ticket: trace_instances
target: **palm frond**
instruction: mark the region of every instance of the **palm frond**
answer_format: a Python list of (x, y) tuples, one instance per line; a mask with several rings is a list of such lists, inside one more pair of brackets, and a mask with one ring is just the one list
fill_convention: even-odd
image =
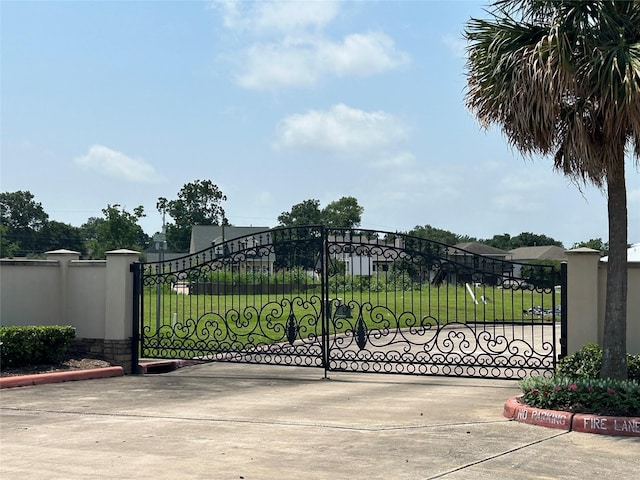
[(490, 12), (491, 19), (470, 19), (465, 32), (468, 47), (466, 104), (485, 128), (492, 124), (500, 125), (509, 142), (525, 154), (554, 154), (556, 168), (570, 176), (602, 185), (607, 173), (624, 167), (624, 157), (619, 146), (632, 145), (637, 158), (640, 133), (640, 1), (526, 0), (497, 0)]

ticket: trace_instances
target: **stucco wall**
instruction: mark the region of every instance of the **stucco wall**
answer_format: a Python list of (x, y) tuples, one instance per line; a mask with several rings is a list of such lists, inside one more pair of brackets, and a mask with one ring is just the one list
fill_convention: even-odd
[(60, 313), (61, 297), (59, 278), (59, 262), (42, 260), (1, 260), (0, 265), (0, 325), (55, 325), (61, 323)]
[(127, 372), (132, 371), (131, 338), (133, 326), (133, 277), (129, 266), (138, 259), (138, 252), (119, 250), (107, 252), (107, 261), (81, 261), (77, 252), (60, 250), (47, 253), (47, 260), (0, 259), (0, 325), (69, 325), (75, 327), (77, 346), (91, 345), (91, 353), (123, 366)]
[(106, 261), (73, 261), (69, 263), (68, 280), (68, 296), (71, 300), (68, 304), (67, 317), (71, 325), (76, 326), (76, 337), (81, 338), (104, 338), (105, 328), (105, 302), (106, 280)]
[[(627, 352), (634, 354), (640, 354), (640, 263), (636, 262), (628, 262), (628, 288), (627, 311)], [(602, 343), (604, 328), (604, 323), (606, 296), (607, 266), (606, 262), (599, 262), (598, 268), (598, 343)]]
[[(568, 261), (567, 270), (567, 321), (568, 325), (567, 338), (568, 354), (573, 353), (588, 343), (603, 343), (604, 322), (606, 299), (607, 262), (600, 261), (600, 252), (591, 249), (581, 248), (567, 252)], [(640, 354), (640, 262), (628, 262), (627, 334), (627, 352), (634, 354)]]

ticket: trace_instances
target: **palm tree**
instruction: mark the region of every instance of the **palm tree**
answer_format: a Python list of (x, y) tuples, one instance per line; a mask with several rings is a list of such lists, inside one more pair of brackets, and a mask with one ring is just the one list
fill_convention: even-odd
[(627, 204), (625, 180), (625, 152), (629, 153), (637, 167), (640, 156), (640, 0), (605, 1), (573, 0), (497, 0), (488, 12), (490, 19), (470, 19), (465, 30), (468, 47), (466, 103), (484, 128), (498, 123), (511, 145), (526, 155), (554, 155), (554, 168), (581, 184), (591, 183), (607, 191), (609, 231), (609, 255), (601, 377), (627, 378), (626, 351), (627, 247)]

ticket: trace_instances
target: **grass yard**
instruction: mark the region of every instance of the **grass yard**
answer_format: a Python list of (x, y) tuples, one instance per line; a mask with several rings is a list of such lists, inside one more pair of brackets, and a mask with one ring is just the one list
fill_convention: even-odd
[[(319, 291), (309, 290), (299, 294), (203, 295), (184, 295), (164, 289), (158, 294), (156, 289), (147, 287), (144, 291), (142, 313), (145, 336), (155, 336), (158, 326), (167, 334), (198, 338), (232, 339), (241, 343), (274, 343), (286, 338), (291, 314), (295, 317), (295, 327), (300, 338), (319, 333), (322, 302)], [(440, 288), (426, 286), (420, 289), (405, 291), (400, 290), (355, 292), (344, 289), (330, 292), (332, 311), (331, 332), (353, 331), (357, 318), (361, 316), (368, 330), (375, 329), (392, 329), (426, 325), (442, 325), (450, 323), (496, 322), (537, 323), (541, 321), (540, 315), (526, 314), (525, 310), (538, 306), (544, 309), (552, 309), (552, 295), (528, 290), (513, 290), (490, 287), (474, 289), (475, 303), (467, 286), (444, 286)], [(350, 307), (351, 316), (341, 316), (345, 309), (339, 309), (336, 299)], [(552, 320), (550, 314), (545, 320)]]

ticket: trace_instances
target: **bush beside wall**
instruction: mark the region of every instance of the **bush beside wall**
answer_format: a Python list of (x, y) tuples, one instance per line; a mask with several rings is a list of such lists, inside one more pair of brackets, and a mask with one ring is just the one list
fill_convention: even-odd
[(0, 330), (0, 367), (5, 368), (27, 365), (48, 364), (57, 362), (64, 357), (70, 344), (75, 337), (75, 328), (70, 326), (2, 326)]
[[(599, 378), (603, 355), (602, 346), (594, 343), (589, 343), (577, 351), (564, 358), (560, 361), (556, 372), (557, 376), (565, 377), (573, 379), (597, 379)], [(635, 355), (627, 354), (628, 375), (628, 379), (640, 382), (640, 354)]]

